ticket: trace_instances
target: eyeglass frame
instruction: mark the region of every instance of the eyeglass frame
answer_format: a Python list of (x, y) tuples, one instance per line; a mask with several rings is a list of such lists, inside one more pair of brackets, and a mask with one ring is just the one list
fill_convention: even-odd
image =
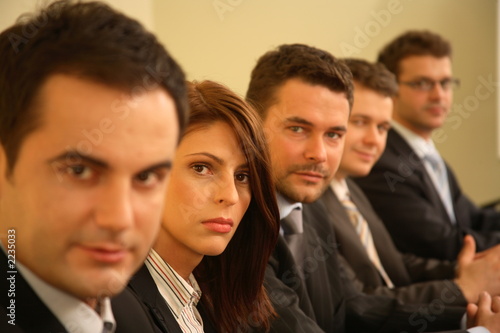
[[(407, 86), (414, 90), (426, 92), (432, 91), (437, 83), (445, 91), (453, 90), (460, 87), (460, 80), (457, 78), (447, 78), (440, 80), (434, 80), (427, 78), (420, 78), (420, 79), (409, 81), (398, 81), (399, 84), (402, 84)], [(424, 87), (425, 83), (428, 85)]]

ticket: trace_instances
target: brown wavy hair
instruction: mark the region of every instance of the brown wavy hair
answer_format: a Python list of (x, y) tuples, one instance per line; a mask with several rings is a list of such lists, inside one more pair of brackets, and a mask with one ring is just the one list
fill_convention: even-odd
[(276, 203), (275, 190), (270, 171), (270, 159), (260, 118), (254, 110), (241, 98), (226, 87), (213, 81), (188, 82), (188, 99), (191, 110), (186, 133), (198, 130), (221, 120), (233, 129), (248, 163), (252, 196), (250, 204), (239, 226), (224, 252), (217, 256), (205, 256), (193, 272), (202, 291), (202, 301), (208, 311), (213, 323), (219, 332), (230, 332), (247, 331), (253, 328), (268, 330), (270, 320), (274, 315), (274, 311), (263, 285), (264, 274), (267, 263), (276, 243), (279, 231), (279, 211)]

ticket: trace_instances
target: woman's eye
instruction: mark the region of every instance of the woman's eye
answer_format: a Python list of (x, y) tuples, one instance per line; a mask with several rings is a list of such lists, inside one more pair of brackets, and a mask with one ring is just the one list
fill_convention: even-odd
[(249, 175), (245, 173), (240, 173), (242, 174), (237, 174), (235, 177), (235, 178), (238, 182), (245, 183), (245, 184), (249, 183)]
[(192, 168), (196, 173), (204, 175), (209, 173), (209, 169), (207, 166), (203, 165), (196, 164), (198, 165), (193, 165)]

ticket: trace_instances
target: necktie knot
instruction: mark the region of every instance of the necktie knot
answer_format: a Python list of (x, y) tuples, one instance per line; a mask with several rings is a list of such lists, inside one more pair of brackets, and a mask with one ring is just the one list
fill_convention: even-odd
[(429, 152), (428, 152), (424, 155), (424, 159), (426, 159), (431, 165), (433, 169), (437, 172), (442, 172), (442, 163), (443, 163), (441, 158), (437, 152), (438, 151), (432, 150)]
[(294, 208), (290, 213), (282, 222), (282, 227), (285, 235), (298, 234), (303, 234), (302, 211), (298, 208)]
[(109, 333), (113, 332), (114, 326), (114, 324), (110, 322), (106, 321), (104, 321), (103, 326), (103, 331), (101, 332), (105, 333)]
[(299, 275), (302, 279), (304, 278), (303, 274), (302, 267), (304, 256), (304, 237), (303, 233), (302, 210), (299, 208), (294, 208), (287, 217), (281, 220), (281, 224), (284, 234), (284, 238), (293, 257), (298, 267), (301, 267), (298, 271)]

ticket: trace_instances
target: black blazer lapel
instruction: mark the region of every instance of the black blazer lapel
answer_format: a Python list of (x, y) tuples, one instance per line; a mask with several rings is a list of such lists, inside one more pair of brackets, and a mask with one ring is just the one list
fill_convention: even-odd
[(318, 205), (304, 204), (303, 209), (304, 234), (307, 244), (305, 251), (306, 255), (304, 262), (304, 275), (306, 275), (305, 282), (315, 313), (317, 321), (324, 330), (328, 332), (335, 331), (343, 331), (345, 322), (345, 298), (343, 286), (340, 275), (340, 265), (338, 255), (338, 245), (334, 230), (328, 221), (328, 214), (325, 207), (320, 202)]
[(122, 293), (112, 298), (111, 302), (114, 316), (116, 321), (116, 333), (134, 333), (139, 332), (143, 333), (150, 332), (156, 332), (153, 326), (154, 325), (150, 317), (148, 317), (146, 307), (142, 305), (136, 295), (128, 289), (125, 289)]
[(448, 214), (439, 194), (435, 188), (433, 183), (422, 161), (400, 134), (393, 129), (390, 129), (387, 140), (387, 145), (386, 149), (391, 149), (395, 151), (400, 160), (401, 161), (393, 161), (393, 163), (399, 163), (403, 162), (404, 164), (401, 168), (403, 173), (409, 173), (409, 178), (413, 174), (421, 184), (420, 188), (425, 194), (429, 202), (437, 208), (441, 212), (442, 218), (449, 222), (451, 225), (451, 220)]
[[(128, 286), (137, 296), (142, 303), (147, 307), (152, 318), (155, 324), (162, 332), (175, 333), (183, 333), (179, 326), (167, 303), (161, 295), (157, 287), (146, 266), (147, 265), (143, 265), (130, 281)], [(200, 301), (200, 303), (196, 306), (202, 318), (204, 330), (205, 333), (215, 333), (216, 331), (206, 311)]]
[[(375, 267), (371, 262), (349, 218), (343, 206), (331, 188), (328, 188), (320, 199), (328, 209), (329, 213), (328, 221), (335, 230), (336, 235), (339, 245), (339, 252), (346, 260), (356, 273), (362, 275), (362, 279), (365, 283), (370, 282), (367, 286), (378, 286), (384, 283), (380, 275)], [(359, 204), (352, 198), (356, 205)]]
[(132, 278), (129, 283), (128, 287), (134, 291), (139, 299), (141, 301), (146, 305), (155, 324), (162, 332), (175, 333), (182, 333), (182, 332), (176, 320), (166, 302), (159, 292), (154, 281), (145, 265), (143, 265), (137, 273)]
[[(391, 279), (392, 282), (397, 286), (404, 286), (412, 283), (411, 277), (409, 275), (402, 257), (399, 251), (396, 247), (390, 235), (385, 226), (373, 209), (368, 199), (360, 188), (351, 179), (347, 178), (346, 181), (354, 202), (363, 216), (366, 220), (369, 226), (376, 249), (382, 264), (385, 270)], [(379, 280), (383, 285), (382, 279)], [(369, 260), (368, 256), (365, 257)], [(375, 266), (372, 267), (376, 270)]]

